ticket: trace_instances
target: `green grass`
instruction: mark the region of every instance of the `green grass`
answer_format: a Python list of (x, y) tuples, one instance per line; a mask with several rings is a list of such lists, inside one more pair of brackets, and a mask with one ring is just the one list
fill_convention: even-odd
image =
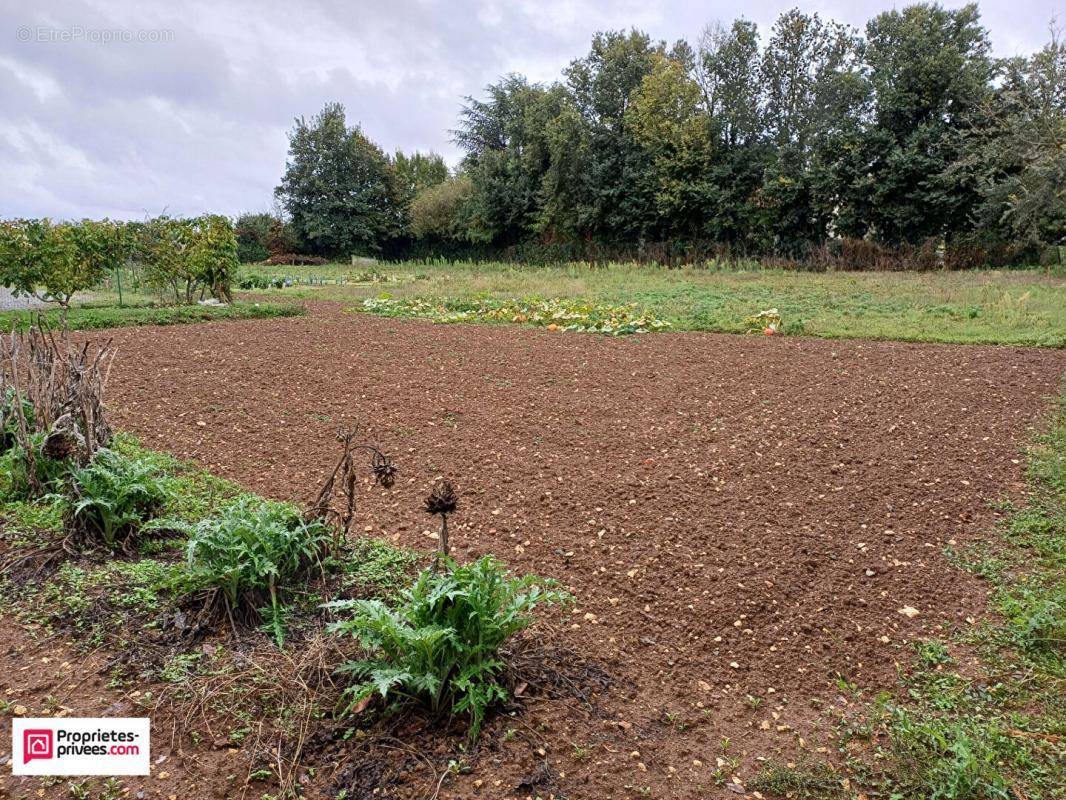
[[(110, 300), (96, 300), (84, 304), (71, 306), (66, 320), (72, 330), (89, 330), (133, 326), (183, 324), (219, 320), (236, 320), (294, 316), (304, 313), (300, 304), (289, 303), (239, 302), (232, 305), (219, 307), (201, 306), (118, 305)], [(13, 326), (24, 332), (38, 316), (38, 311), (1, 311), (0, 316), (0, 329), (10, 331)], [(63, 314), (59, 308), (50, 308), (41, 312), (51, 327), (63, 327)]]
[(860, 338), (934, 342), (1066, 346), (1066, 278), (1032, 270), (914, 273), (814, 273), (773, 270), (728, 271), (619, 264), (605, 266), (530, 267), (507, 264), (430, 263), (379, 264), (379, 270), (390, 280), (355, 282), (361, 270), (342, 264), (303, 268), (247, 266), (246, 271), (315, 281), (309, 284), (264, 291), (265, 296), (331, 299), (357, 301), (387, 293), (391, 298), (443, 300), (459, 303), (481, 300), (497, 301), (566, 298), (604, 305), (637, 304), (654, 316), (670, 322), (673, 329), (738, 333), (746, 331), (748, 317), (775, 306), (783, 317), (783, 332), (829, 338)]
[[(1010, 509), (998, 535), (989, 538), (973, 556), (952, 553), (953, 563), (987, 581), (994, 616), (973, 627), (965, 627), (950, 641), (917, 642), (912, 664), (898, 694), (883, 694), (871, 704), (864, 719), (842, 721), (842, 748), (853, 783), (878, 788), (878, 795), (906, 800), (924, 798), (943, 800), (1047, 800), (1066, 796), (1066, 773), (1060, 768), (1066, 757), (1066, 394), (1060, 400), (1048, 430), (1031, 448), (1028, 468), (1030, 493), (1025, 507)], [(778, 770), (766, 776), (770, 785), (796, 790), (796, 796), (823, 796), (802, 786), (802, 776), (789, 776)], [(961, 667), (952, 656), (953, 647), (978, 657), (977, 666)], [(847, 746), (856, 740), (863, 742), (856, 752)], [(854, 752), (873, 754), (873, 759), (854, 757)]]

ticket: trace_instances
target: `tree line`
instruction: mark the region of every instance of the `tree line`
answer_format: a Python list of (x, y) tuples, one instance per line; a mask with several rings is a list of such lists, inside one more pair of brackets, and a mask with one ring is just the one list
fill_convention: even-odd
[(289, 157), (276, 196), (289, 219), (290, 246), (324, 256), (505, 255), (520, 259), (630, 257), (668, 260), (739, 256), (858, 266), (973, 266), (1037, 260), (1051, 246), (1066, 244), (1066, 48), (1053, 28), (1047, 45), (1033, 55), (994, 59), (976, 4), (951, 11), (933, 3), (879, 13), (860, 30), (798, 10), (787, 11), (765, 32), (748, 20), (708, 26), (694, 43), (656, 41), (639, 30), (597, 33), (587, 54), (571, 62), (557, 82), (539, 85), (513, 73), (488, 86), (481, 98), (468, 97), (453, 135), (465, 156), (453, 172), (436, 154), (388, 155), (345, 117), (344, 107), (331, 103), (311, 120), (298, 119), (291, 133)]

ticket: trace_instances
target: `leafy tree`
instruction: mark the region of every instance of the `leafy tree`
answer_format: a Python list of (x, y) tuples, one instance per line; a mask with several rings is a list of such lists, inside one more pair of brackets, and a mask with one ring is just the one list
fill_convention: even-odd
[(706, 27), (695, 50), (683, 41), (669, 47), (636, 30), (597, 33), (587, 54), (569, 64), (562, 84), (540, 85), (510, 74), (464, 106), (454, 140), (465, 150), (461, 179), (412, 193), (418, 171), (397, 155), (393, 165), (409, 200), (413, 236), (443, 245), (466, 242), (474, 253), (506, 247), (535, 254), (626, 255), (708, 250), (823, 260), (827, 251), (856, 253), (883, 264), (884, 253), (924, 253), (919, 264), (932, 267), (943, 242), (946, 265), (997, 263), (1063, 240), (1066, 234), (1063, 49), (1057, 38), (1036, 56), (995, 62), (975, 4), (948, 10), (936, 4), (916, 4), (877, 15), (860, 31), (795, 9), (780, 16), (761, 44), (758, 28), (746, 20)]
[(220, 215), (205, 215), (194, 221), (192, 241), (188, 256), (188, 269), (201, 289), (209, 291), (216, 299), (232, 303), (231, 284), (238, 267), (238, 245), (233, 225), (228, 217)]
[(548, 128), (562, 107), (564, 92), (560, 86), (546, 87), (530, 83), (520, 76), (512, 75), (487, 88), (488, 99), (480, 100), (469, 97), (462, 111), (458, 128), (454, 133), (455, 141), (467, 151), (462, 167), (475, 189), (470, 205), (470, 216), (476, 238), (505, 245), (513, 244), (539, 231), (542, 218), (541, 186), (550, 161)]
[(659, 218), (656, 228), (659, 235), (690, 240), (702, 235), (704, 213), (717, 188), (707, 180), (714, 153), (710, 116), (705, 111), (703, 93), (684, 62), (657, 53), (651, 72), (644, 77), (640, 87), (635, 90), (627, 112), (627, 125), (635, 141), (651, 156), (656, 182), (655, 202)]
[(208, 292), (218, 300), (231, 301), (231, 284), (238, 265), (238, 245), (233, 225), (228, 218), (220, 215), (211, 215), (190, 219), (175, 219), (164, 215), (147, 221), (139, 226), (134, 251), (136, 256), (144, 265), (145, 280), (151, 286), (164, 292), (172, 293), (175, 302), (191, 304)]
[(423, 238), (432, 237), (439, 239), (461, 241), (470, 241), (476, 234), (472, 231), (468, 217), (470, 202), (474, 192), (473, 182), (468, 176), (462, 175), (443, 182), (423, 188), (415, 197), (411, 204), (410, 213), (412, 230), (415, 236)]
[(139, 226), (135, 246), (135, 256), (144, 266), (144, 276), (147, 284), (163, 293), (171, 291), (175, 303), (191, 303), (195, 292), (195, 278), (188, 266), (188, 257), (193, 237), (192, 224), (189, 220), (176, 219), (162, 215), (145, 222)]
[(822, 244), (840, 204), (840, 195), (834, 190), (834, 181), (827, 175), (837, 154), (837, 133), (854, 130), (861, 104), (864, 80), (859, 72), (860, 46), (856, 33), (842, 25), (794, 10), (782, 14), (775, 24), (763, 56), (760, 73), (765, 92), (765, 135), (775, 148), (774, 159), (768, 164), (761, 198), (774, 222), (775, 250), (799, 256), (812, 244)]
[(124, 259), (125, 247), (120, 225), (109, 220), (54, 224), (49, 219), (8, 221), (0, 224), (0, 280), (18, 294), (27, 295), (68, 308), (75, 293), (86, 290), (102, 280), (107, 270), (119, 266)]
[(347, 127), (343, 105), (331, 103), (309, 122), (302, 118), (297, 119), (290, 135), (290, 149), (285, 172), (275, 193), (290, 216), (296, 232), (314, 252), (327, 255), (379, 252), (385, 242), (399, 234), (402, 221), (402, 209), (394, 169), (380, 148), (371, 142), (358, 127)]
[(1049, 43), (1032, 57), (1008, 59), (1002, 66), (1003, 77), (999, 87), (977, 114), (977, 122), (968, 139), (965, 154), (957, 169), (975, 174), (980, 187), (981, 203), (977, 213), (979, 232), (998, 240), (1015, 242), (1023, 246), (1066, 245), (1066, 46), (1053, 26)]
[[(664, 43), (653, 44), (648, 35), (635, 30), (597, 33), (588, 55), (571, 63), (565, 72), (572, 110), (563, 124), (554, 128), (552, 155), (564, 168), (553, 169), (550, 183), (563, 201), (550, 204), (546, 224), (562, 229), (574, 226), (566, 218), (580, 221), (580, 235), (613, 244), (642, 241), (657, 226), (656, 191), (658, 183), (652, 155), (634, 138), (633, 129), (626, 124), (627, 114), (634, 95), (655, 67), (657, 57), (666, 53)], [(575, 162), (573, 152), (581, 153), (581, 162)]]
[(417, 151), (409, 156), (398, 150), (392, 160), (399, 196), (409, 202), (422, 190), (445, 182), (449, 177), (449, 170), (442, 156), (436, 153), (425, 154)]
[(869, 227), (876, 236), (890, 242), (915, 242), (965, 228), (978, 199), (976, 187), (948, 168), (960, 157), (964, 126), (989, 95), (993, 68), (987, 31), (980, 25), (977, 5), (970, 4), (954, 11), (935, 5), (914, 5), (880, 14), (867, 25), (865, 56), (875, 96), (873, 126), (866, 141), (871, 193)]
[(704, 95), (705, 103), (724, 145), (731, 148), (752, 144), (762, 133), (760, 62), (758, 29), (754, 23), (744, 20), (737, 20), (728, 31), (720, 25), (711, 25), (705, 28), (701, 37), (696, 67), (696, 78)]

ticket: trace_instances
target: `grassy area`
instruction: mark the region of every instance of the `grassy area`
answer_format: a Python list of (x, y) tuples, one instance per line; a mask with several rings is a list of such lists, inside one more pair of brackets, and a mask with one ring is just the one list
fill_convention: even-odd
[[(83, 330), (146, 325), (168, 325), (219, 320), (234, 320), (292, 316), (303, 314), (303, 309), (298, 303), (284, 302), (239, 302), (226, 306), (165, 306), (144, 304), (119, 306), (109, 300), (94, 301), (72, 306), (66, 318), (72, 330)], [(63, 323), (63, 311), (57, 307), (41, 311), (0, 311), (0, 329), (10, 331), (13, 326), (25, 331), (41, 312), (50, 326), (61, 327)]]
[(725, 271), (618, 264), (607, 266), (532, 267), (503, 264), (410, 264), (379, 264), (377, 271), (341, 264), (312, 267), (245, 267), (248, 273), (296, 280), (292, 287), (264, 290), (274, 296), (349, 300), (355, 305), (384, 293), (397, 300), (422, 299), (454, 306), (472, 302), (568, 298), (575, 301), (613, 306), (634, 303), (652, 317), (670, 322), (672, 329), (738, 333), (748, 330), (746, 320), (760, 311), (777, 307), (782, 317), (784, 334), (825, 337), (1066, 347), (1066, 278), (1034, 270), (1009, 270), (948, 273), (802, 273), (775, 270)]
[(769, 765), (751, 787), (806, 798), (848, 797), (844, 781), (878, 790), (876, 795), (907, 800), (932, 797), (944, 800), (1049, 800), (1066, 796), (1066, 706), (1066, 398), (1062, 397), (1049, 432), (1040, 438), (1031, 452), (1029, 463), (1030, 496), (1025, 507), (1010, 508), (999, 535), (965, 552), (949, 554), (957, 565), (988, 580), (993, 617), (941, 641), (916, 642), (900, 692), (859, 699), (867, 711), (858, 715), (844, 714), (840, 721), (840, 748), (844, 769), (821, 765)]
[[(158, 626), (160, 611), (174, 613), (177, 597), (188, 588), (186, 557), (189, 530), (202, 520), (218, 517), (240, 500), (258, 505), (265, 500), (245, 492), (237, 484), (209, 473), (197, 464), (146, 448), (133, 436), (117, 433), (109, 448), (125, 459), (138, 462), (165, 482), (162, 504), (155, 511), (159, 535), (146, 534), (138, 542), (135, 555), (98, 551), (94, 557), (68, 559), (56, 569), (43, 570), (29, 582), (16, 584), (0, 576), (0, 608), (6, 603), (21, 620), (51, 629), (66, 628), (91, 647), (107, 643), (119, 649), (133, 647)], [(376, 539), (360, 538), (347, 550), (332, 556), (344, 591), (355, 597), (395, 597), (409, 580), (420, 555)], [(0, 469), (0, 554), (11, 556), (59, 539), (69, 518), (69, 500), (58, 493), (31, 500), (20, 498), (11, 485), (10, 475)], [(321, 587), (308, 585), (295, 594), (309, 608), (301, 624), (315, 628)]]

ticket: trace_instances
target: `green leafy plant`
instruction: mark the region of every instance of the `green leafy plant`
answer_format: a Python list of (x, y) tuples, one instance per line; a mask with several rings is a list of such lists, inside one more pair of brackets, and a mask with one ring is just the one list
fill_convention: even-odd
[(187, 550), (190, 585), (196, 589), (208, 590), (221, 601), (221, 607), (232, 622), (238, 617), (263, 621), (279, 645), (284, 643), (285, 594), (294, 582), (314, 567), (321, 567), (323, 558), (327, 555), (332, 537), (328, 526), (318, 521), (306, 521), (294, 506), (244, 495), (222, 510), (218, 517), (204, 520), (192, 528)]
[(487, 555), (473, 564), (457, 566), (449, 559), (444, 562), (453, 569), (439, 573), (425, 569), (393, 609), (379, 600), (336, 601), (327, 606), (350, 616), (332, 626), (332, 630), (356, 637), (369, 652), (368, 659), (345, 663), (339, 670), (358, 681), (345, 692), (348, 713), (372, 696), (407, 698), (425, 702), (433, 713), (448, 711), (454, 714), (470, 713), (470, 739), (476, 738), (488, 709), (493, 703), (506, 700), (509, 694), (499, 680), (505, 666), (499, 650), (507, 640), (534, 622), (533, 610), (540, 604), (564, 601), (569, 595), (553, 588), (553, 583), (535, 576), (513, 577), (498, 561)]
[(159, 473), (157, 466), (152, 460), (126, 456), (109, 449), (100, 449), (90, 464), (72, 471), (71, 499), (68, 517), (73, 534), (85, 544), (127, 549), (144, 524), (155, 516), (168, 497), (167, 479)]
[(46, 447), (47, 436), (42, 433), (30, 433), (29, 438), (29, 446), (34, 457), (29, 458), (26, 449), (17, 443), (0, 454), (0, 496), (8, 500), (31, 500), (63, 489), (63, 482), (70, 475), (71, 463), (67, 459), (49, 457)]

